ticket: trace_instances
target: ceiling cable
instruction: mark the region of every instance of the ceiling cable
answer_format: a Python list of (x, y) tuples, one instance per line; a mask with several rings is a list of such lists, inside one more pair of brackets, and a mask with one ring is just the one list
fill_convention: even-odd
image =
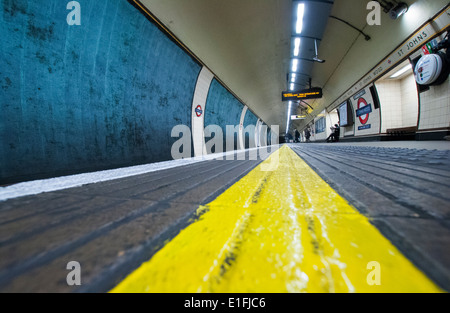
[(348, 22), (340, 18), (334, 16), (330, 16), (330, 18), (332, 18), (342, 22), (346, 24), (356, 30), (363, 35), (366, 41), (372, 40), (371, 39), (371, 37), (363, 32), (363, 31), (354, 26)]

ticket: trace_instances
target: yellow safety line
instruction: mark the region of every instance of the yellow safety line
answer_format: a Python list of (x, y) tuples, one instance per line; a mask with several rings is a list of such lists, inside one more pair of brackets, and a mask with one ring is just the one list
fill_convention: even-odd
[(211, 203), (199, 209), (201, 218), (189, 226), (145, 263), (114, 288), (111, 292), (166, 292), (183, 293), (200, 292), (267, 293), (304, 292), (443, 292), (397, 250), (367, 219), (341, 197), (287, 146), (283, 146), (270, 157)]

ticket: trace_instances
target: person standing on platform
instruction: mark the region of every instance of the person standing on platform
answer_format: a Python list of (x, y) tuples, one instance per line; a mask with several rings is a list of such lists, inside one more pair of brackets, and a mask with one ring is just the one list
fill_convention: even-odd
[(295, 137), (294, 142), (297, 143), (301, 141), (299, 141), (300, 135), (300, 134), (298, 130), (296, 128), (295, 130)]
[(311, 133), (308, 127), (305, 131), (305, 134), (306, 142), (310, 142)]

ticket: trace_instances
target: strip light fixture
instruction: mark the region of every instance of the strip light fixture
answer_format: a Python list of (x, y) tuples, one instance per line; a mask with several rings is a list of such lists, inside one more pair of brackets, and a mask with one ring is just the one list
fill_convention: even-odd
[(412, 69), (412, 68), (411, 64), (408, 64), (408, 65), (401, 69), (391, 76), (389, 77), (391, 78), (395, 78), (400, 76), (405, 73), (409, 70)]
[(299, 56), (300, 48), (301, 40), (302, 39), (297, 37), (294, 42), (294, 56), (297, 57)]
[(292, 64), (292, 72), (297, 72), (298, 68), (298, 59), (293, 59)]
[(303, 19), (305, 10), (305, 6), (304, 3), (300, 3), (298, 6), (297, 13), (296, 33), (299, 34), (301, 34), (303, 29)]
[[(299, 3), (297, 9), (296, 34), (301, 34), (303, 30), (303, 22), (305, 10), (305, 3)], [(299, 59), (292, 59), (292, 71), (295, 74), (292, 74), (290, 88), (291, 91), (294, 91), (295, 87), (296, 73), (298, 69), (298, 65)], [(298, 57), (300, 53), (300, 49), (301, 39), (297, 37), (294, 41), (294, 57)], [(289, 105), (287, 123), (286, 134), (289, 132), (289, 128), (291, 117), (292, 101), (289, 101)]]

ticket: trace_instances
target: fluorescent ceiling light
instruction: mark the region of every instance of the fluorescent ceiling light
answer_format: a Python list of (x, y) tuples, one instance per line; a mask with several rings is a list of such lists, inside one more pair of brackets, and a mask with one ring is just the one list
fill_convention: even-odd
[(298, 6), (297, 13), (296, 34), (301, 34), (303, 29), (303, 20), (305, 7), (304, 3), (300, 3)]
[(413, 68), (412, 67), (411, 64), (408, 64), (408, 65), (401, 69), (391, 76), (389, 77), (391, 78), (395, 78), (400, 76), (409, 70)]
[(294, 89), (295, 88), (293, 83), (291, 84), (290, 85), (290, 90), (293, 91)]
[(294, 56), (298, 57), (297, 56), (299, 55), (300, 50), (300, 46), (301, 40), (300, 38), (296, 38), (295, 41), (294, 52)]
[(293, 83), (295, 83), (296, 79), (296, 74), (292, 74), (291, 81)]
[(292, 66), (292, 72), (296, 72), (298, 68), (298, 59), (293, 59)]

